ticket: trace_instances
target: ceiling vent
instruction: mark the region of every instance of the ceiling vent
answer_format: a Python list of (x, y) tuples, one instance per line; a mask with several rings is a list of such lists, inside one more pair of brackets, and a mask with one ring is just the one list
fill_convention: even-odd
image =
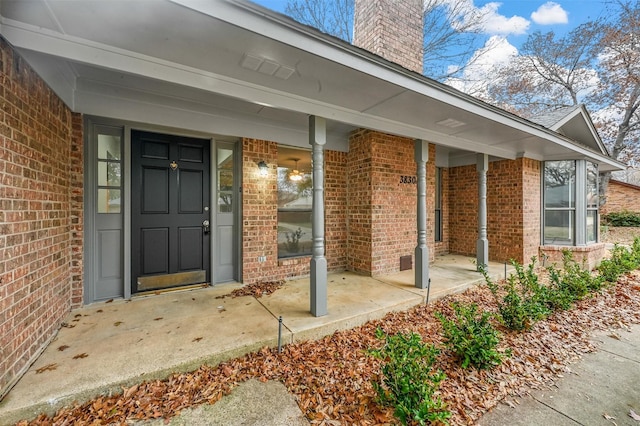
[(450, 118), (437, 122), (436, 123), (436, 124), (453, 129), (464, 126), (467, 124), (465, 123), (455, 119)]
[(295, 72), (294, 68), (283, 65), (273, 60), (249, 54), (245, 54), (241, 62), (241, 67), (263, 74), (276, 77), (283, 80), (287, 80)]

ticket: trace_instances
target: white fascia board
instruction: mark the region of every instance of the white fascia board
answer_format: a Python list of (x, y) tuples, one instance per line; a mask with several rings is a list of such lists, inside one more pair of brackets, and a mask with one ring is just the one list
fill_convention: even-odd
[[(562, 142), (580, 156), (591, 160), (599, 164), (606, 164), (614, 170), (623, 170), (626, 166), (616, 160), (605, 154), (601, 154), (591, 150), (587, 148), (584, 148), (569, 141), (565, 141), (559, 140)], [(574, 154), (573, 159), (577, 158)]]
[[(82, 63), (122, 72), (133, 74), (225, 95), (264, 105), (282, 109), (300, 112), (346, 123), (356, 126), (417, 139), (423, 139), (449, 146), (513, 159), (515, 154), (509, 150), (490, 146), (477, 142), (443, 134), (427, 129), (368, 114), (256, 85), (213, 73), (106, 45), (26, 25), (22, 23), (4, 19), (1, 33), (16, 47), (40, 52)], [(78, 107), (76, 112), (85, 112)]]

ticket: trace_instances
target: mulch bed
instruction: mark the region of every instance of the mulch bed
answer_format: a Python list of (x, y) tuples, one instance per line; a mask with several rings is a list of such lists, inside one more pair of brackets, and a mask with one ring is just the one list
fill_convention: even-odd
[[(380, 361), (366, 354), (365, 349), (382, 344), (374, 335), (378, 326), (390, 334), (400, 331), (413, 331), (422, 335), (424, 341), (441, 345), (441, 324), (433, 316), (434, 311), (450, 312), (450, 302), (477, 303), (483, 310), (496, 311), (496, 305), (485, 285), (407, 311), (387, 314), (383, 319), (372, 321), (350, 330), (338, 332), (319, 340), (286, 345), (280, 354), (269, 348), (212, 367), (204, 366), (193, 372), (173, 375), (166, 380), (145, 382), (124, 390), (122, 395), (97, 398), (82, 405), (62, 409), (52, 418), (42, 415), (30, 423), (25, 421), (19, 425), (68, 424), (123, 424), (132, 419), (170, 418), (183, 409), (199, 404), (214, 403), (240, 383), (251, 378), (282, 381), (297, 400), (300, 407), (312, 424), (337, 425), (375, 425), (396, 423), (391, 410), (379, 408), (375, 403), (371, 380), (379, 373)], [(491, 371), (462, 370), (450, 353), (443, 351), (438, 358), (438, 367), (448, 375), (440, 388), (441, 396), (452, 414), (450, 425), (473, 424), (487, 411), (501, 402), (513, 405), (533, 389), (549, 386), (558, 378), (570, 372), (570, 364), (597, 349), (588, 337), (595, 330), (627, 329), (630, 325), (640, 323), (640, 271), (620, 278), (617, 284), (577, 304), (573, 310), (558, 313), (536, 324), (527, 332), (518, 333), (500, 329), (504, 336), (500, 346), (511, 348), (513, 355)]]

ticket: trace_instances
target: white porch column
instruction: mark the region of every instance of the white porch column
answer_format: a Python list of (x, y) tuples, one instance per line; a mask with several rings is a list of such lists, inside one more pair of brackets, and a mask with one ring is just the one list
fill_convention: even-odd
[(323, 316), (328, 313), (327, 304), (327, 262), (325, 256), (324, 225), (324, 148), (326, 142), (326, 119), (314, 116), (309, 116), (309, 142), (312, 147), (313, 190), (312, 207), (312, 257), (310, 263), (310, 312), (316, 317)]
[(429, 284), (429, 249), (427, 245), (427, 220), (426, 183), (426, 163), (428, 160), (428, 141), (415, 139), (415, 154), (417, 182), (417, 245), (415, 249), (415, 287), (423, 289), (427, 288)]
[(478, 184), (478, 237), (476, 245), (476, 264), (478, 268), (488, 265), (488, 256), (487, 219), (487, 182), (488, 160), (488, 155), (478, 153), (477, 158)]

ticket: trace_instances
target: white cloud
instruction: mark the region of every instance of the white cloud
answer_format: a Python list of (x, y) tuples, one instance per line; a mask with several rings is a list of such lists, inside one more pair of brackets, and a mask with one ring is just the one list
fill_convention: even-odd
[(549, 1), (539, 7), (536, 11), (531, 14), (531, 18), (536, 24), (543, 25), (564, 24), (568, 23), (568, 13), (564, 10), (560, 4)]
[(474, 3), (474, 0), (424, 0), (424, 4), (426, 8), (433, 7), (440, 5), (446, 5), (449, 9), (452, 16), (452, 20), (451, 25), (455, 28), (474, 28), (485, 34), (492, 35), (518, 35), (526, 33), (530, 25), (530, 21), (523, 17), (519, 16), (506, 17), (498, 12), (498, 10), (502, 4), (498, 2), (490, 2), (481, 7), (477, 7)]
[(482, 97), (486, 90), (487, 84), (495, 78), (495, 70), (502, 65), (506, 64), (518, 55), (517, 48), (509, 43), (505, 37), (501, 36), (492, 36), (487, 41), (483, 47), (476, 52), (465, 68), (460, 79), (455, 78), (447, 81), (446, 83), (457, 89), (467, 93)]
[(491, 2), (479, 8), (479, 12), (484, 16), (482, 25), (484, 30), (487, 34), (498, 35), (502, 35), (506, 36), (511, 34), (516, 35), (524, 34), (528, 30), (530, 23), (528, 20), (522, 17), (518, 16), (507, 17), (498, 13), (498, 10), (502, 3)]

